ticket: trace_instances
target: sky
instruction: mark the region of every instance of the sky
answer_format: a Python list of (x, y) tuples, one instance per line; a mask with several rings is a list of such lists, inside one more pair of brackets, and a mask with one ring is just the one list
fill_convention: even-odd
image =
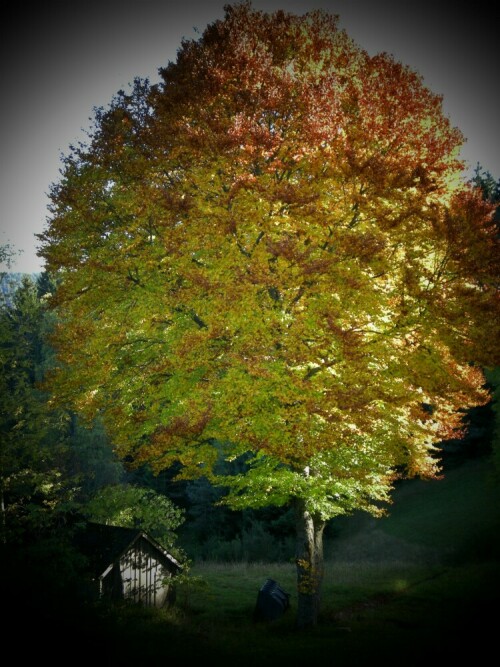
[[(10, 243), (18, 253), (11, 271), (31, 273), (43, 270), (42, 260), (36, 256), (37, 234), (43, 231), (47, 222), (50, 185), (60, 179), (61, 155), (69, 153), (69, 146), (85, 138), (85, 130), (90, 128), (94, 107), (107, 106), (118, 90), (127, 88), (135, 77), (148, 78), (153, 84), (159, 80), (158, 69), (175, 60), (182, 38), (196, 39), (208, 24), (224, 16), (224, 6), (229, 0), (176, 0), (93, 0), (75, 3), (49, 0), (27, 10), (20, 4), (8, 14), (4, 11), (0, 64), (1, 101), (0, 106), (0, 245)], [(316, 8), (339, 15), (340, 24), (356, 42), (371, 54), (384, 51), (420, 73), (429, 89), (443, 96), (443, 111), (467, 138), (462, 154), (469, 165), (469, 175), (478, 162), (496, 179), (500, 179), (500, 137), (497, 108), (500, 61), (496, 23), (487, 3), (477, 2), (460, 7), (458, 3), (450, 11), (450, 3), (426, 0), (253, 0), (253, 8), (265, 11), (282, 9), (299, 15)]]

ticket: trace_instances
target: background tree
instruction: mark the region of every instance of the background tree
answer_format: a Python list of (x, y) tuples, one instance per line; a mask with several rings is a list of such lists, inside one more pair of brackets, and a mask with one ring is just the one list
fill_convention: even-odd
[(14, 253), (12, 248), (10, 244), (2, 244), (0, 247), (0, 262), (6, 265), (6, 267), (10, 268), (12, 257)]
[(68, 421), (63, 410), (48, 410), (47, 396), (38, 386), (50, 362), (51, 353), (45, 340), (53, 315), (47, 312), (44, 301), (39, 295), (39, 285), (30, 276), (25, 276), (16, 288), (8, 294), (0, 309), (0, 402), (0, 480), (2, 500), (2, 524), (4, 541), (24, 539), (28, 536), (35, 537), (57, 518), (56, 508), (66, 506), (73, 499), (76, 489), (75, 480), (66, 474)]
[(474, 175), (471, 180), (472, 185), (480, 189), (481, 192), (484, 199), (494, 204), (496, 209), (495, 214), (495, 220), (499, 221), (499, 213), (498, 208), (500, 201), (500, 180), (495, 180), (491, 173), (485, 169), (478, 163), (474, 171)]
[(5, 278), (9, 275), (11, 267), (14, 262), (14, 257), (23, 252), (19, 250), (16, 250), (12, 244), (8, 243), (3, 243), (5, 244), (0, 244), (0, 266), (3, 268), (0, 268), (0, 280), (2, 284), (2, 294), (4, 294)]
[(102, 488), (111, 485), (117, 485), (126, 481), (126, 472), (123, 464), (113, 452), (110, 440), (100, 419), (90, 424), (82, 424), (76, 413), (70, 413), (69, 418), (70, 425), (69, 433), (67, 471), (68, 475), (78, 480), (79, 493), (77, 497), (79, 503), (85, 504), (91, 498)]
[(74, 512), (103, 486), (118, 482), (124, 478), (124, 467), (113, 453), (107, 437), (98, 421), (84, 429), (75, 413), (49, 407), (49, 396), (40, 386), (52, 363), (54, 354), (47, 340), (54, 323), (54, 315), (46, 308), (47, 295), (55, 288), (48, 275), (43, 273), (36, 279), (29, 275), (9, 274), (5, 277), (3, 299), (0, 308), (0, 360), (1, 364), (0, 385), (1, 391), (0, 408), (0, 479), (3, 537), (5, 541), (26, 541), (39, 540), (42, 533), (52, 526), (66, 523), (66, 516)]
[[(184, 41), (175, 62), (161, 70), (162, 82), (154, 87), (139, 79), (128, 94), (120, 91), (107, 110), (98, 109), (88, 145), (75, 148), (65, 160), (63, 177), (52, 189), (51, 221), (41, 239), (41, 255), (60, 281), (52, 302), (58, 313), (57, 346), (60, 364), (51, 385), (59, 400), (90, 416), (101, 414), (119, 454), (138, 465), (148, 462), (157, 472), (181, 463), (181, 478), (203, 477), (230, 489), (226, 502), (233, 507), (294, 506), (296, 517), (299, 627), (315, 624), (319, 608), (322, 573), (322, 535), (327, 519), (360, 508), (379, 516), (389, 499), (394, 480), (403, 475), (437, 476), (439, 469), (433, 444), (458, 423), (457, 409), (487, 400), (481, 368), (498, 362), (497, 248), (492, 206), (462, 180), (458, 150), (464, 138), (442, 113), (441, 99), (426, 88), (417, 74), (384, 53), (371, 57), (338, 28), (337, 18), (317, 11), (301, 17), (281, 12), (266, 15), (245, 4), (226, 8), (226, 18), (209, 26), (198, 41)], [(231, 475), (217, 475), (219, 459), (238, 464)]]
[[(497, 471), (497, 476), (500, 476), (500, 369), (498, 366), (487, 370), (486, 377), (492, 392), (492, 410), (493, 412), (492, 435), (491, 441), (493, 449), (493, 456)], [(496, 180), (489, 171), (485, 170), (478, 162), (471, 183), (478, 188), (483, 198), (495, 206), (494, 220), (497, 226), (497, 235), (500, 231), (500, 179)]]
[(148, 533), (167, 549), (173, 552), (176, 557), (180, 555), (175, 546), (176, 538), (176, 530), (184, 521), (183, 511), (177, 507), (165, 496), (147, 488), (129, 485), (110, 485), (100, 489), (96, 495), (84, 506), (84, 513), (86, 517), (98, 523), (141, 529)]

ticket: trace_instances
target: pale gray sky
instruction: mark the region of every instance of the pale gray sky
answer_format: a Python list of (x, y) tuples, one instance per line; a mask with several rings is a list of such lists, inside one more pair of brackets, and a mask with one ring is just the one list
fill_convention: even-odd
[[(59, 178), (60, 154), (68, 152), (69, 145), (84, 137), (82, 130), (89, 127), (94, 106), (107, 105), (116, 91), (126, 87), (137, 75), (157, 82), (157, 69), (175, 59), (182, 37), (195, 38), (194, 26), (202, 32), (207, 24), (223, 16), (225, 0), (186, 1), (152, 0), (93, 0), (82, 3), (44, 1), (38, 10), (20, 8), (19, 13), (4, 14), (0, 66), (2, 90), (0, 137), (2, 157), (0, 175), (0, 244), (9, 242), (22, 252), (11, 270), (33, 273), (42, 269), (42, 263), (36, 256), (36, 233), (43, 231), (47, 215), (49, 185)], [(282, 9), (300, 14), (319, 7), (340, 16), (340, 24), (357, 42), (371, 53), (386, 51), (422, 74), (427, 85), (435, 92), (443, 95), (445, 111), (468, 139), (463, 154), (473, 168), (479, 161), (496, 179), (500, 178), (500, 153), (497, 102), (499, 60), (494, 19), (486, 3), (476, 3), (468, 10), (450, 10), (447, 2), (421, 0), (417, 3), (401, 0), (281, 0), (254, 0), (253, 7), (267, 11)]]

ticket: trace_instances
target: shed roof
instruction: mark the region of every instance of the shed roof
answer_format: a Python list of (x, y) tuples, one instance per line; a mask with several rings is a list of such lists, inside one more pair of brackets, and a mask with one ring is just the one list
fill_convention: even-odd
[(170, 570), (181, 570), (182, 566), (176, 559), (153, 538), (144, 531), (132, 528), (127, 528), (89, 522), (77, 532), (75, 537), (77, 549), (88, 559), (89, 566), (96, 576), (103, 576), (112, 564), (116, 561), (141, 538), (150, 544), (157, 556), (160, 563)]

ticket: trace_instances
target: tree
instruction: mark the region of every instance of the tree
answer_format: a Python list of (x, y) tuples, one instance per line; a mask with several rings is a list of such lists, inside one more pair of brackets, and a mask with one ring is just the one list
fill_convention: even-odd
[[(493, 458), (496, 469), (496, 477), (500, 479), (500, 368), (498, 367), (488, 369), (486, 376), (488, 382), (491, 388), (492, 397), (492, 401), (491, 405), (493, 414), (492, 435), (491, 441), (493, 452)], [(485, 169), (478, 163), (474, 171), (474, 175), (470, 182), (480, 191), (483, 198), (491, 203), (495, 206), (495, 210), (494, 219), (497, 225), (497, 234), (500, 229), (500, 180), (495, 180), (491, 173)]]
[[(2, 244), (0, 247), (0, 263), (5, 265), (6, 267), (10, 269), (13, 254), (14, 254), (13, 250), (10, 244)], [(5, 270), (0, 272), (0, 276), (2, 279), (5, 274)]]
[(498, 213), (498, 208), (500, 201), (500, 179), (496, 181), (490, 172), (483, 169), (481, 165), (478, 163), (475, 168), (473, 178), (471, 179), (471, 183), (480, 190), (484, 199), (494, 204), (496, 208), (496, 213)]
[(3, 542), (21, 540), (38, 535), (57, 518), (56, 507), (66, 507), (76, 491), (75, 480), (66, 475), (67, 447), (67, 418), (61, 410), (48, 410), (48, 399), (38, 386), (50, 362), (51, 353), (45, 340), (52, 316), (46, 309), (44, 301), (39, 295), (39, 286), (30, 276), (25, 276), (0, 306), (0, 485)]
[(15, 254), (19, 254), (23, 251), (17, 250), (9, 243), (0, 244), (0, 278), (2, 281), (10, 270), (14, 260)]
[(125, 478), (125, 469), (123, 463), (114, 454), (103, 425), (98, 419), (90, 425), (82, 424), (75, 413), (71, 413), (69, 420), (70, 426), (69, 433), (67, 474), (77, 479), (79, 484), (78, 502), (84, 504), (102, 488), (107, 486), (120, 484)]
[[(419, 75), (384, 53), (371, 57), (338, 28), (336, 17), (318, 11), (298, 17), (281, 11), (266, 15), (245, 4), (226, 7), (225, 19), (210, 24), (198, 41), (183, 41), (175, 62), (160, 70), (163, 81), (156, 86), (137, 79), (128, 94), (121, 90), (107, 109), (98, 109), (88, 143), (74, 148), (64, 161), (63, 177), (51, 190), (51, 219), (41, 239), (40, 254), (58, 275), (59, 287), (53, 301), (59, 323), (55, 338), (60, 364), (51, 384), (55, 396), (91, 417), (101, 413), (120, 456), (138, 465), (148, 462), (156, 471), (181, 463), (181, 479), (203, 477), (229, 488), (226, 503), (235, 508), (294, 505), (296, 516), (299, 627), (314, 625), (318, 616), (323, 565), (322, 536), (326, 521), (359, 508), (379, 516), (386, 508), (394, 480), (402, 476), (434, 477), (440, 473), (433, 444), (458, 422), (457, 408), (487, 401), (481, 367), (498, 363), (498, 253), (491, 206), (463, 181), (458, 151), (464, 138), (442, 113), (441, 98), (425, 88)], [(238, 464), (233, 474), (217, 475), (220, 457)]]
[[(140, 529), (146, 531), (168, 550), (175, 549), (176, 535), (174, 531), (184, 522), (183, 511), (175, 506), (167, 497), (152, 490), (142, 487), (127, 485), (110, 485), (100, 489), (97, 493), (85, 506), (83, 512), (86, 517), (98, 523)], [(179, 551), (174, 555), (179, 556)]]

